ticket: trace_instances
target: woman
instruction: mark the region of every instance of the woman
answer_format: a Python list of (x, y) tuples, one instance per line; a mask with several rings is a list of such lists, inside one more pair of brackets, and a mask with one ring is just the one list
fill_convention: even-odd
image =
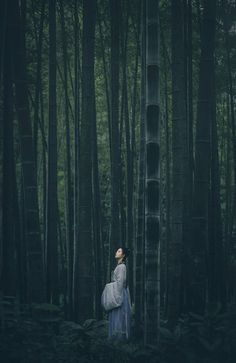
[(129, 254), (129, 249), (125, 247), (121, 247), (117, 249), (115, 256), (117, 263), (116, 268), (112, 271), (111, 276), (111, 283), (107, 284), (105, 294), (103, 292), (102, 299), (102, 305), (108, 312), (109, 329), (108, 334), (108, 339), (112, 338), (125, 339), (130, 339), (131, 319), (131, 302), (129, 288), (127, 285), (127, 274), (126, 259)]

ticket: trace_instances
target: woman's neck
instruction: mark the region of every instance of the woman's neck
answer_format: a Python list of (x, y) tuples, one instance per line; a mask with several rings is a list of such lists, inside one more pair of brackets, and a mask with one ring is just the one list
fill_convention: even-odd
[(124, 263), (123, 259), (121, 259), (117, 261), (117, 265), (123, 263)]

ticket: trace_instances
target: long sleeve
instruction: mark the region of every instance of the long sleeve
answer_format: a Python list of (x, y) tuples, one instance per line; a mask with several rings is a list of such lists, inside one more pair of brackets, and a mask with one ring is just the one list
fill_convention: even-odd
[(101, 297), (101, 303), (105, 310), (107, 311), (120, 306), (122, 304), (123, 300), (123, 288), (125, 287), (126, 281), (126, 268), (125, 264), (118, 264), (114, 271), (114, 282), (107, 283)]

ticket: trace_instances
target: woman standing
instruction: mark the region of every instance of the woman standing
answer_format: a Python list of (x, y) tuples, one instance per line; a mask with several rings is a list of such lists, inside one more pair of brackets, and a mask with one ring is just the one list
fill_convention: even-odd
[(111, 276), (111, 282), (107, 284), (104, 290), (102, 295), (101, 302), (104, 308), (108, 313), (109, 329), (108, 334), (108, 338), (130, 339), (131, 319), (131, 302), (129, 288), (127, 285), (127, 274), (126, 259), (129, 254), (129, 249), (125, 247), (120, 247), (116, 252), (115, 257), (117, 261), (116, 268), (112, 271)]

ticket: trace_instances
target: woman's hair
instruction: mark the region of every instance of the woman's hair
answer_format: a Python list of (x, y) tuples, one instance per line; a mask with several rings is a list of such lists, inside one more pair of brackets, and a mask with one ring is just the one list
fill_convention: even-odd
[(124, 263), (128, 257), (129, 256), (131, 251), (130, 250), (128, 247), (123, 246), (119, 247), (122, 249), (123, 253), (125, 256), (123, 258)]

